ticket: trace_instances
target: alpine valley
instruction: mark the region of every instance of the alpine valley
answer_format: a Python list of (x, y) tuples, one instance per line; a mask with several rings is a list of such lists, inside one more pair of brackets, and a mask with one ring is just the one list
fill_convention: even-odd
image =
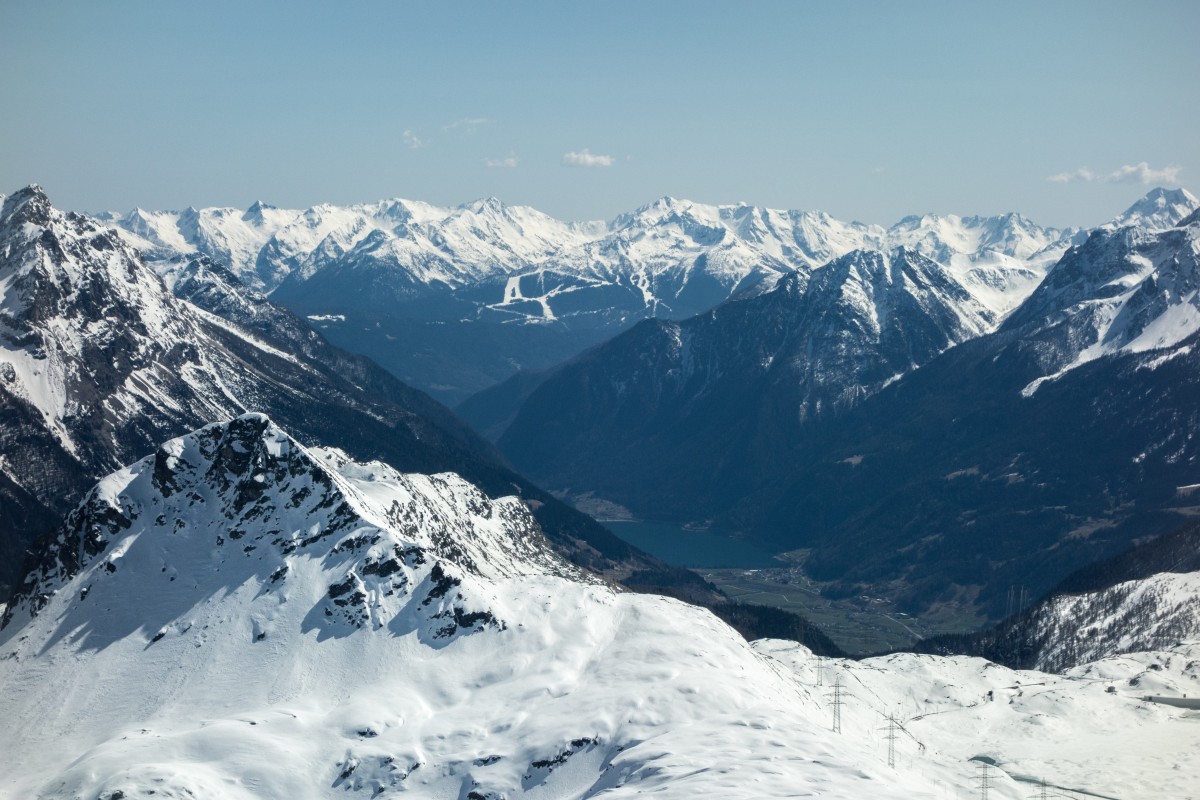
[[(37, 185), (0, 200), (0, 797), (6, 800), (307, 800), (409, 796), (442, 800), (626, 798), (957, 798), (979, 790), (990, 796), (1196, 797), (1195, 754), (1200, 748), (1200, 526), (1195, 522), (1200, 394), (1200, 202), (1183, 190), (1154, 190), (1117, 219), (1089, 230), (1045, 229), (1021, 217), (911, 216), (888, 228), (800, 212), (662, 199), (605, 223), (568, 223), (490, 199), (448, 209), (405, 200), (291, 211), (266, 206), (90, 216), (58, 210)], [(915, 614), (951, 605), (989, 623), (980, 630), (947, 630), (898, 652), (852, 658), (804, 616), (734, 600), (696, 573), (646, 554), (582, 512), (585, 507), (726, 533), (778, 555), (778, 571), (822, 583), (823, 599), (878, 595)]]
[(516, 467), (561, 495), (599, 501), (637, 517), (736, 532), (779, 554), (834, 596), (883, 595), (911, 614), (950, 604), (995, 618), (1004, 614), (1008, 589), (1021, 584), (1036, 597), (1074, 569), (1176, 527), (1196, 512), (1191, 496), (1200, 480), (1195, 437), (1200, 399), (1196, 342), (1200, 332), (1200, 217), (1196, 198), (1182, 190), (1156, 190), (1112, 222), (1075, 237), (1034, 287), (1005, 314), (956, 270), (906, 246), (886, 251), (856, 250), (810, 273), (794, 272), (757, 297), (735, 298), (685, 321), (649, 320), (556, 368), (515, 378), (464, 403), (459, 412), (494, 439)]

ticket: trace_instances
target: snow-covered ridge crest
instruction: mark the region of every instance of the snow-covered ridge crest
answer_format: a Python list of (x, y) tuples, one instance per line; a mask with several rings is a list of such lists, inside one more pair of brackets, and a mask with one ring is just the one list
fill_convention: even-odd
[(305, 210), (283, 210), (257, 203), (245, 212), (227, 208), (189, 209), (183, 212), (135, 210), (123, 216), (107, 215), (155, 265), (177, 255), (205, 254), (227, 264), (246, 285), (269, 293), (290, 277), (289, 295), (302, 296), (297, 285), (328, 269), (338, 282), (376, 280), (403, 285), (467, 289), (487, 285), (485, 306), (502, 315), (552, 321), (599, 287), (609, 287), (587, 303), (612, 301), (613, 286), (634, 294), (648, 313), (680, 317), (702, 311), (734, 293), (769, 289), (780, 276), (794, 270), (811, 271), (853, 250), (909, 247), (945, 265), (994, 312), (1002, 315), (1023, 299), (1078, 232), (1072, 229), (1044, 228), (1015, 213), (989, 217), (928, 214), (908, 217), (890, 227), (838, 220), (823, 212), (777, 209), (746, 205), (709, 205), (666, 196), (607, 222), (564, 223), (532, 208), (506, 205), (492, 197), (448, 209), (402, 198), (341, 207), (323, 203)]
[(291, 272), (306, 275), (359, 249), (390, 260), (417, 280), (454, 285), (486, 273), (509, 272), (563, 247), (602, 234), (603, 223), (567, 223), (528, 207), (507, 205), (491, 197), (447, 209), (418, 201), (396, 198), (347, 206), (322, 204), (301, 210), (277, 208), (258, 202), (244, 212), (231, 208), (187, 209), (183, 212), (134, 210), (122, 216), (109, 213), (105, 218), (125, 231), (153, 264), (181, 255), (206, 255), (228, 265), (239, 278), (253, 289), (271, 291)]
[[(226, 264), (249, 287), (269, 293), (291, 275), (290, 295), (303, 296), (297, 285), (328, 269), (338, 282), (376, 280), (412, 287), (447, 287), (457, 291), (487, 285), (485, 307), (512, 319), (554, 320), (600, 286), (638, 292), (648, 313), (679, 317), (698, 312), (737, 292), (768, 290), (780, 276), (794, 270), (811, 271), (854, 250), (909, 247), (949, 268), (980, 302), (999, 317), (1018, 306), (1081, 231), (1038, 226), (1016, 212), (993, 216), (923, 215), (906, 217), (890, 227), (838, 220), (823, 212), (776, 209), (745, 205), (711, 205), (666, 196), (607, 222), (567, 223), (528, 207), (507, 205), (492, 197), (447, 209), (412, 200), (396, 199), (346, 206), (323, 204), (303, 210), (280, 209), (258, 202), (245, 211), (229, 208), (188, 209), (182, 212), (141, 210), (105, 217), (122, 229), (154, 265), (182, 255), (205, 254)], [(1199, 205), (1187, 190), (1154, 189), (1108, 225), (1161, 229), (1173, 226)], [(611, 289), (600, 295), (612, 302)]]
[[(3, 627), (16, 629), (53, 603), (57, 593), (69, 584), (79, 585), (80, 603), (55, 610), (76, 621), (90, 618), (89, 604), (131, 609), (129, 592), (143, 592), (150, 581), (169, 604), (188, 605), (219, 586), (226, 591), (253, 581), (262, 593), (285, 592), (297, 580), (321, 585), (308, 620), (319, 631), (333, 635), (364, 627), (424, 625), (433, 639), (504, 622), (487, 609), (485, 597), (471, 596), (465, 583), (530, 574), (583, 575), (551, 552), (529, 510), (516, 498), (489, 499), (477, 487), (450, 473), (429, 476), (399, 473), (383, 463), (358, 464), (337, 450), (304, 448), (262, 414), (248, 414), (164, 443), (155, 454), (104, 478), (69, 515), (36, 569), (27, 576), (5, 611)], [(179, 620), (162, 620), (151, 636), (167, 630)]]

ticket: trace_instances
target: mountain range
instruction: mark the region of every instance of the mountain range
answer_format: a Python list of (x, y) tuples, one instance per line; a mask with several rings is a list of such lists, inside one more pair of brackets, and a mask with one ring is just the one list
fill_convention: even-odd
[(1, 587), (17, 579), (28, 544), (70, 510), (96, 478), (153, 450), (161, 441), (195, 427), (252, 410), (268, 412), (309, 441), (333, 444), (360, 458), (383, 460), (399, 469), (429, 471), (455, 470), (498, 494), (517, 492), (536, 505), (543, 525), (564, 551), (599, 571), (653, 571), (662, 565), (637, 553), (588, 518), (568, 508), (512, 471), (492, 448), (445, 408), (364, 358), (335, 349), (297, 317), (244, 288), (227, 269), (202, 257), (175, 266), (170, 274), (177, 297), (113, 229), (85, 216), (57, 211), (37, 186), (6, 197), (0, 216), (0, 286), (4, 286), (0, 323), (0, 410), (4, 448), (0, 465)]
[(1200, 327), (1195, 284), (1200, 223), (1191, 194), (1159, 190), (1065, 250), (1033, 292), (1005, 316), (992, 313), (952, 271), (908, 249), (855, 252), (805, 275), (790, 276), (756, 298), (735, 299), (683, 322), (649, 320), (557, 368), (519, 376), (460, 405), (461, 414), (495, 439), (515, 465), (560, 494), (602, 499), (639, 517), (741, 532), (775, 552), (791, 552), (815, 578), (840, 583), (834, 592), (889, 592), (913, 611), (952, 601), (996, 615), (1010, 583), (1045, 591), (1078, 565), (1110, 555), (1137, 538), (1163, 532), (1187, 510), (1186, 487), (1200, 482), (1190, 436), (1198, 405), (1194, 345)]
[(323, 205), (304, 210), (283, 210), (257, 202), (245, 211), (223, 208), (104, 215), (158, 272), (166, 274), (179, 262), (203, 254), (228, 267), (243, 283), (316, 322), (333, 343), (372, 357), (403, 380), (447, 402), (456, 402), (523, 369), (548, 368), (646, 318), (682, 319), (707, 310), (728, 298), (767, 292), (786, 274), (806, 275), (833, 259), (859, 249), (888, 251), (902, 246), (939, 262), (997, 319), (1027, 295), (1079, 231), (1039, 227), (1017, 213), (988, 217), (910, 216), (889, 228), (837, 220), (821, 212), (784, 211), (745, 205), (714, 206), (666, 197), (607, 222), (566, 223), (527, 207), (509, 206), (491, 197), (451, 209), (400, 199), (346, 207)]
[(662, 592), (708, 606), (747, 636), (786, 635), (825, 653), (840, 651), (801, 617), (777, 609), (736, 605), (694, 573), (666, 564), (633, 547), (512, 470), (495, 448), (434, 399), (404, 384), (366, 358), (337, 350), (300, 318), (246, 286), (224, 265), (205, 255), (171, 261), (158, 276), (113, 228), (91, 218), (55, 209), (36, 185), (6, 198), (0, 213), (0, 285), (4, 288), (0, 354), (0, 416), (4, 446), (0, 480), (0, 596), (28, 571), (27, 557), (36, 538), (54, 527), (98, 477), (153, 450), (158, 442), (194, 427), (252, 411), (270, 413), (308, 443), (336, 446), (356, 458), (387, 463), (398, 469), (426, 472), (455, 471), (496, 497), (517, 494), (528, 504), (556, 552), (588, 570), (637, 590)]
[[(597, 288), (638, 274), (641, 322), (561, 366), (516, 377), (461, 406), (498, 439), (502, 453), (442, 405), (365, 358), (339, 349), (275, 297), (305, 277), (305, 235), (275, 236), (295, 218), (259, 203), (246, 213), (186, 212), (156, 234), (148, 221), (140, 233), (55, 208), (37, 186), (4, 198), (0, 214), (0, 511), (14, 589), (0, 605), (0, 689), (7, 732), (0, 753), (0, 798), (174, 798), (519, 797), (955, 797), (983, 779), (994, 797), (1025, 798), (1034, 780), (1059, 793), (1186, 796), (1197, 738), (1180, 699), (1199, 681), (1193, 525), (1080, 572), (994, 631), (920, 644), (938, 654), (898, 653), (852, 662), (795, 614), (732, 603), (696, 575), (646, 556), (518, 473), (507, 459), (558, 489), (585, 489), (646, 514), (727, 525), (794, 559), (837, 591), (888, 591), (912, 607), (955, 600), (987, 611), (1018, 580), (1030, 591), (1189, 514), (1195, 476), (1197, 293), (1200, 215), (1190, 194), (1154, 192), (1113, 224), (1030, 243), (1026, 224), (912, 218), (876, 241), (843, 234), (808, 267), (777, 264), (736, 244), (758, 229), (811, 225), (816, 217), (663, 201), (636, 235), (630, 222), (559, 227), (524, 210), (526, 250), (511, 246), (501, 305), (529, 299), (521, 281), (575, 280), (587, 270), (519, 266), (556, 236), (575, 236), (593, 266), (593, 320), (624, 313)], [(490, 267), (456, 238), (454, 255), (419, 259), (405, 237), (378, 227), (346, 290), (430, 309), (470, 305)], [(494, 245), (511, 231), (483, 224), (489, 202), (447, 213), (410, 203), (373, 215), (462, 231)], [(702, 275), (717, 281), (716, 306), (686, 317), (684, 300), (702, 305)], [(650, 256), (674, 244), (687, 240), (674, 267)], [(557, 482), (572, 470), (590, 470), (589, 486)], [(558, 317), (566, 290), (537, 300)], [(674, 307), (657, 292), (683, 279)]]

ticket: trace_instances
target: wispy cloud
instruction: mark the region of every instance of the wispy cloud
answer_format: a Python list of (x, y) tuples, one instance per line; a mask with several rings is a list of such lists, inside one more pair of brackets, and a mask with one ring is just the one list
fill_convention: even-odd
[(473, 132), (479, 127), (490, 123), (491, 119), (482, 117), (471, 117), (460, 119), (443, 126), (442, 130), (448, 132), (456, 130), (460, 130), (467, 133)]
[(563, 154), (561, 162), (563, 166), (574, 167), (601, 167), (605, 168), (613, 166), (615, 159), (609, 155), (592, 154), (587, 148), (578, 151), (574, 151)]
[(1169, 166), (1158, 169), (1152, 168), (1144, 161), (1136, 165), (1124, 165), (1107, 177), (1108, 182), (1153, 184), (1162, 183), (1177, 183), (1181, 168), (1177, 166)]
[(1146, 184), (1177, 183), (1181, 168), (1176, 166), (1168, 166), (1158, 169), (1152, 168), (1146, 161), (1133, 165), (1124, 165), (1108, 174), (1100, 174), (1086, 167), (1049, 176), (1046, 180), (1057, 183), (1082, 182), (1117, 183), (1137, 183)]
[(402, 140), (405, 145), (412, 149), (416, 149), (422, 147), (423, 143), (421, 139), (417, 136), (415, 132), (410, 129), (405, 129), (402, 134)]
[(1067, 183), (1075, 181), (1088, 182), (1094, 182), (1098, 176), (1091, 170), (1085, 167), (1071, 171), (1058, 173), (1047, 178), (1048, 181), (1058, 183)]
[(489, 158), (484, 159), (485, 166), (489, 168), (514, 168), (518, 166), (519, 160), (515, 154), (511, 153), (505, 157), (497, 159)]

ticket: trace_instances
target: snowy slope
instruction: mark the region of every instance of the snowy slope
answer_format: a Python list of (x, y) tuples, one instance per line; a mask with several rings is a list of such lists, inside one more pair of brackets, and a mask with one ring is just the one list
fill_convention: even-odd
[[(514, 497), (491, 500), (455, 475), (402, 475), (381, 464), (356, 464), (334, 450), (303, 448), (262, 415), (247, 415), (165, 443), (155, 454), (102, 480), (48, 545), (0, 631), (0, 692), (8, 735), (0, 756), (0, 798), (308, 798), (408, 796), (428, 798), (622, 798), (650, 794), (666, 798), (948, 798), (972, 795), (978, 756), (992, 760), (991, 797), (1018, 800), (1035, 791), (1028, 779), (1108, 797), (1196, 797), (1190, 759), (1200, 741), (1193, 711), (1142, 701), (1142, 696), (1193, 693), (1200, 678), (1200, 644), (1109, 659), (1058, 676), (1011, 670), (974, 658), (897, 655), (858, 662), (816, 658), (804, 646), (769, 639), (748, 645), (707, 612), (667, 598), (622, 593), (583, 575), (548, 552), (529, 510)], [(894, 766), (888, 766), (887, 716), (901, 721)], [(835, 680), (842, 684), (841, 734), (831, 731)]]
[(892, 245), (910, 248), (943, 265), (967, 288), (975, 301), (985, 306), (999, 319), (1022, 303), (1036, 287), (1048, 270), (1062, 255), (1073, 240), (1080, 235), (1078, 231), (1041, 228), (1020, 214), (1010, 213), (994, 217), (923, 216), (906, 218), (888, 230), (887, 242)]
[(892, 772), (859, 741), (830, 739), (807, 691), (707, 612), (666, 598), (622, 593), (582, 575), (547, 551), (529, 511), (515, 498), (491, 500), (454, 475), (401, 475), (380, 464), (355, 464), (332, 450), (306, 450), (260, 415), (249, 415), (167, 442), (154, 455), (105, 478), (69, 518), (15, 601), (0, 636), (0, 691), (9, 735), (0, 756), (0, 797), (368, 798), (402, 792), (429, 798), (619, 798), (653, 791), (661, 797), (862, 797), (950, 797), (971, 771), (959, 763)]
[(1179, 641), (1200, 640), (1200, 573), (1161, 573), (1145, 579), (1122, 582), (1101, 591), (1054, 596), (1035, 611), (1034, 618), (1024, 625), (1025, 634), (1044, 644), (1037, 651), (1036, 668), (1055, 672), (1063, 666), (1089, 662), (1105, 656), (1164, 649)]
[(276, 208), (257, 201), (245, 211), (229, 208), (187, 209), (181, 212), (136, 209), (123, 216), (108, 215), (105, 221), (113, 223), (133, 235), (132, 241), (152, 262), (178, 255), (207, 255), (227, 264), (249, 285), (258, 286), (275, 278), (270, 273), (260, 274), (254, 269), (260, 252), (279, 231), (295, 219), (299, 212)]
[[(1018, 798), (1038, 797), (1042, 779), (1052, 797), (1198, 798), (1195, 754), (1200, 748), (1200, 730), (1195, 711), (1144, 701), (1145, 696), (1200, 697), (1200, 642), (1181, 643), (1162, 650), (1118, 656), (1083, 665), (1062, 675), (1012, 670), (978, 658), (899, 654), (857, 661), (816, 659), (806, 649), (786, 642), (764, 640), (754, 644), (756, 651), (772, 656), (809, 686), (821, 682), (825, 690), (817, 695), (825, 720), (832, 720), (833, 683), (839, 679), (843, 687), (842, 736), (861, 741), (886, 758), (890, 715), (903, 725), (895, 741), (897, 767), (911, 769), (946, 760), (957, 763), (980, 756), (998, 765), (989, 769), (991, 797)], [(977, 780), (956, 796), (980, 797)]]

